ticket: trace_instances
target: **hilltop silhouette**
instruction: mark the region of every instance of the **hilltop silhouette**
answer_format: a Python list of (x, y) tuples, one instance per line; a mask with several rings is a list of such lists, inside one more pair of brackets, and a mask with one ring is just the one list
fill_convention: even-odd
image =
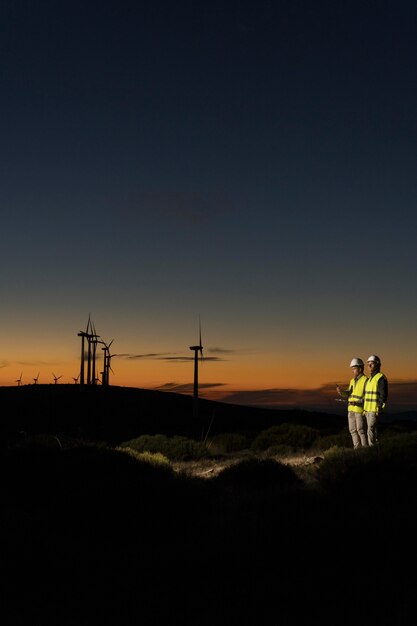
[(33, 385), (0, 388), (0, 399), (3, 417), (1, 424), (3, 441), (17, 436), (19, 432), (34, 434), (46, 432), (114, 444), (144, 434), (180, 435), (200, 439), (208, 433), (241, 432), (255, 433), (272, 426), (287, 422), (312, 426), (329, 433), (338, 432), (345, 424), (344, 416), (299, 410), (273, 410), (214, 401), (200, 398), (198, 416), (193, 415), (193, 397), (182, 394), (135, 388), (44, 384)]

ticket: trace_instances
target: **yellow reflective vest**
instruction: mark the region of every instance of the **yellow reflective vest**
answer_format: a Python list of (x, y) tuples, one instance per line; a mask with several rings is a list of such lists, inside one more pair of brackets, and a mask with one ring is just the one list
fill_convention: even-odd
[(365, 387), (364, 410), (366, 412), (378, 412), (378, 407), (381, 406), (384, 408), (385, 404), (382, 404), (382, 400), (378, 391), (378, 381), (385, 375), (379, 372), (372, 377), (368, 379)]
[(364, 396), (364, 390), (366, 383), (368, 379), (366, 375), (362, 374), (355, 381), (355, 378), (351, 379), (349, 386), (350, 393), (348, 399), (348, 411), (356, 413), (362, 413), (364, 409), (363, 410)]

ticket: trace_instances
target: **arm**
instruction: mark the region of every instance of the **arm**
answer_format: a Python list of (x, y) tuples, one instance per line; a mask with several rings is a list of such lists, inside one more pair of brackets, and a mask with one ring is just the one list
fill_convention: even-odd
[(378, 381), (378, 402), (382, 407), (383, 408), (387, 400), (388, 396), (388, 382), (385, 376), (382, 376)]
[(352, 387), (349, 387), (345, 389), (341, 389), (339, 385), (337, 385), (336, 388), (340, 396), (345, 397), (345, 398), (349, 397), (352, 391)]

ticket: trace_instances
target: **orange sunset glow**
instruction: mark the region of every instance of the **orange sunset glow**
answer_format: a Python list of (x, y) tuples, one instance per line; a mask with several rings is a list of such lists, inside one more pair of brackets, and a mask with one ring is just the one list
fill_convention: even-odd
[[(222, 349), (209, 346), (215, 343), (212, 330), (206, 344), (203, 340), (203, 359), (199, 361), (200, 396), (210, 399), (277, 407), (309, 405), (320, 398), (328, 410), (341, 408), (334, 401), (336, 383), (346, 385), (350, 377), (349, 360), (356, 352), (351, 351), (347, 340), (325, 350), (315, 346), (311, 338), (303, 348), (300, 341), (291, 348), (288, 339), (274, 340), (262, 346), (262, 333), (258, 344), (255, 337), (247, 337), (246, 347), (233, 348), (233, 343)], [(155, 349), (154, 340), (141, 341), (141, 350), (133, 349), (137, 340), (127, 339), (125, 331), (121, 331), (121, 340), (113, 333), (111, 351), (112, 356), (109, 383), (113, 385), (192, 394), (193, 372), (193, 357), (186, 340), (186, 330), (182, 328), (176, 334), (181, 335), (182, 341), (172, 339), (166, 330), (160, 350)], [(55, 384), (54, 378), (59, 377), (56, 384), (73, 384), (79, 382), (81, 342), (76, 332), (68, 333), (59, 326), (54, 337), (45, 332), (46, 323), (40, 322), (39, 337), (21, 332), (14, 337), (7, 336), (3, 344), (3, 357), (0, 372), (0, 384), (4, 386), (31, 385), (39, 373), (38, 384)], [(387, 376), (394, 384), (394, 405), (409, 406), (413, 401), (414, 386), (413, 369), (413, 355), (385, 342), (383, 366)], [(102, 345), (98, 343), (97, 356), (97, 378), (100, 385), (104, 365)], [(363, 339), (362, 359), (374, 351), (372, 345)], [(224, 338), (228, 333), (222, 328), (219, 334)], [(236, 337), (236, 328), (230, 334)], [(155, 328), (152, 333), (157, 336)]]

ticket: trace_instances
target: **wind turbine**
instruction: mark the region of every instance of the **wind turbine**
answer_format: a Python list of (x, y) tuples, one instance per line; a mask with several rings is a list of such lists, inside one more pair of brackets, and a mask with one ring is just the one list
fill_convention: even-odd
[(57, 377), (53, 372), (52, 372), (54, 379), (54, 384), (57, 384), (57, 382), (62, 376), (62, 375)]
[(20, 386), (22, 381), (22, 376), (23, 372), (21, 372), (20, 378), (15, 381), (16, 383), (17, 381), (17, 385)]
[(39, 379), (40, 372), (38, 372), (38, 374), (36, 378), (33, 378), (35, 386), (38, 382), (38, 378)]
[(109, 384), (109, 374), (110, 370), (114, 375), (114, 372), (111, 366), (111, 358), (119, 355), (115, 354), (108, 354), (108, 359), (107, 376), (107, 384)]
[[(97, 381), (96, 372), (96, 352), (97, 344), (99, 341), (99, 337), (96, 333), (95, 325), (91, 322), (91, 332), (88, 338), (89, 342), (89, 381), (88, 379), (89, 384), (95, 385)], [(91, 375), (90, 372), (90, 360), (91, 362)]]
[[(81, 338), (81, 356), (80, 377), (80, 385), (84, 385), (85, 381), (85, 339), (89, 338), (91, 327), (91, 319), (89, 314), (87, 325), (85, 331), (79, 331), (78, 336), (82, 337)], [(88, 361), (90, 365), (90, 347), (88, 341)], [(88, 376), (89, 379), (89, 373)]]
[(203, 349), (201, 335), (201, 321), (199, 318), (199, 345), (190, 346), (190, 350), (194, 351), (194, 378), (193, 401), (193, 416), (198, 418), (198, 361), (199, 359), (198, 354), (200, 353), (201, 362), (203, 359)]
[(72, 377), (73, 381), (74, 379), (74, 384), (77, 384), (78, 380), (80, 376), (80, 374), (76, 377)]
[[(81, 336), (81, 356), (80, 379), (80, 385), (89, 384), (95, 384), (96, 380), (95, 367), (96, 369), (96, 348), (99, 336), (96, 333), (95, 327), (91, 319), (91, 314), (89, 314), (87, 325), (85, 331), (79, 331), (78, 336)], [(87, 338), (87, 379), (85, 382), (85, 341)]]
[(114, 373), (110, 365), (111, 361), (111, 357), (117, 355), (110, 355), (110, 347), (115, 339), (112, 339), (110, 343), (106, 344), (103, 340), (104, 347), (101, 349), (104, 351), (103, 364), (102, 381), (102, 385), (109, 385), (109, 372), (110, 370)]

